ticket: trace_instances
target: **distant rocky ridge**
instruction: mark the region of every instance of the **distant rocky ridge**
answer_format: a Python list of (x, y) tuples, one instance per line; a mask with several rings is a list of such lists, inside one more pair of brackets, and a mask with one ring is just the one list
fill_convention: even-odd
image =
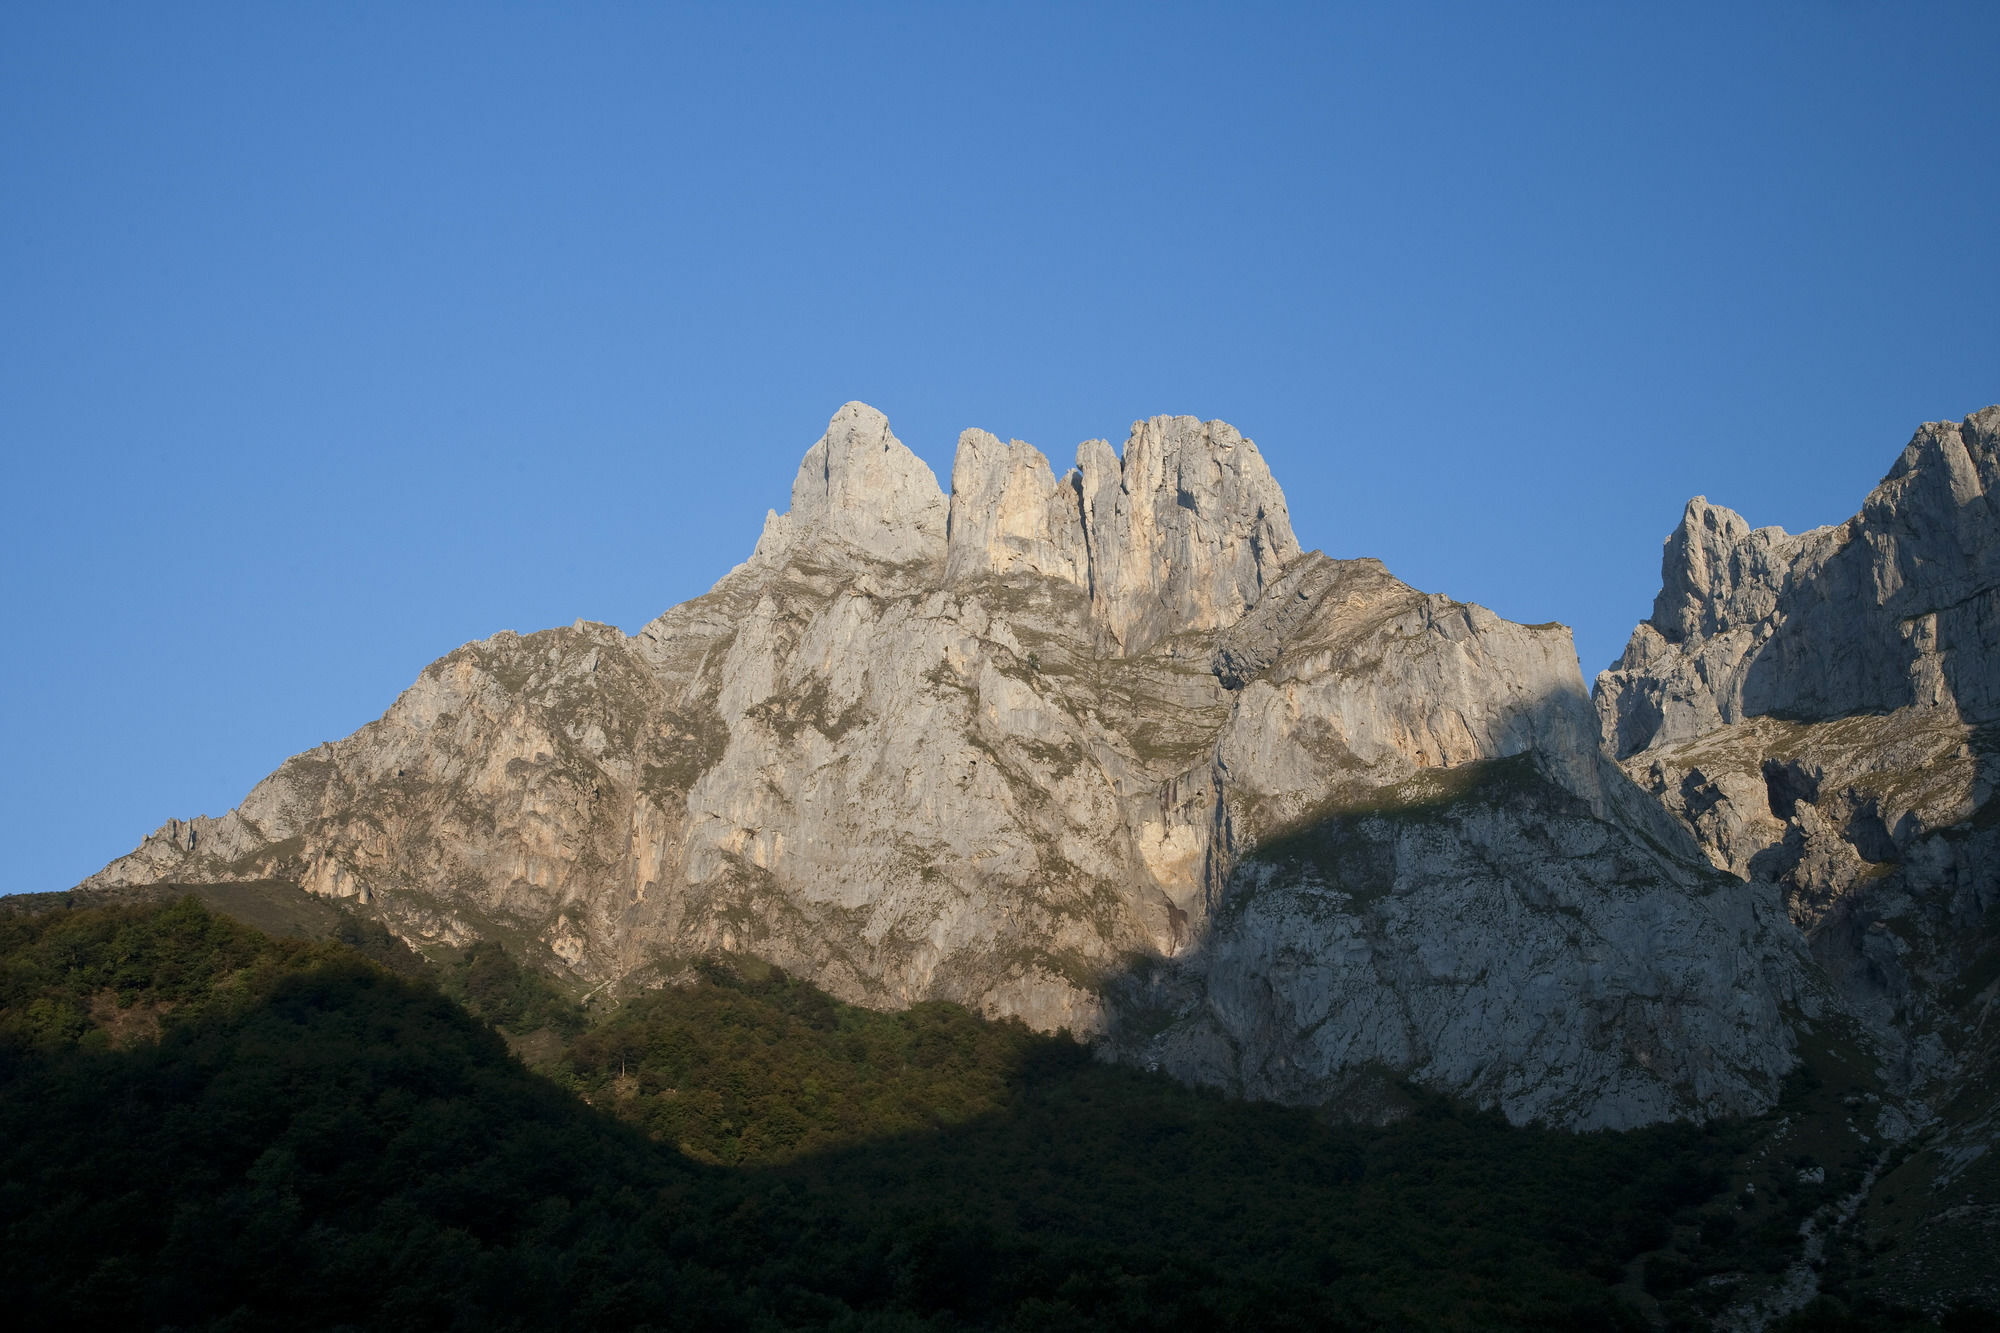
[(1736, 877), (1711, 866), (1690, 831), (1605, 756), (1566, 628), (1519, 624), (1398, 582), (1377, 562), (1300, 553), (1281, 492), (1254, 444), (1223, 423), (1164, 416), (1136, 424), (1122, 451), (1092, 440), (1060, 477), (1032, 446), (966, 431), (947, 494), (874, 409), (849, 403), (805, 455), (785, 514), (771, 514), (748, 561), (633, 636), (592, 624), (471, 643), (431, 665), (376, 723), (285, 763), (226, 816), (171, 823), (88, 883), (288, 881), (375, 914), (416, 948), (494, 937), (600, 991), (657, 984), (705, 953), (755, 953), (858, 1003), (889, 1007), (939, 997), (1096, 1037), (1107, 1054), (1250, 1094), (1305, 1102), (1358, 1097), (1387, 1073), (1531, 1117), (1582, 1127), (1749, 1111), (1769, 1105), (1794, 1058), (1794, 1024), (1824, 1012), (1829, 995), (1771, 876)]
[[(1751, 529), (1741, 516), (1696, 497), (1665, 547), (1661, 594), (1618, 662), (1598, 678), (1595, 694), (1605, 748), (1699, 840), (1715, 865), (1737, 876), (1780, 882), (1791, 914), (1858, 1008), (1891, 1041), (1909, 1028), (1891, 1018), (1922, 999), (1909, 969), (1917, 956), (1970, 941), (1984, 913), (2000, 903), (2000, 869), (1984, 837), (2000, 775), (1994, 728), (2000, 724), (2000, 406), (1955, 423), (1925, 424), (1853, 519), (1795, 536), (1776, 528)], [(1953, 900), (1926, 929), (1927, 945), (1855, 929), (1856, 915), (1917, 885)], [(1921, 1041), (1906, 1054), (1923, 1066), (1938, 1057)]]
[(2000, 408), (1989, 408), (1960, 422), (1924, 425), (1853, 519), (1794, 536), (1772, 527), (1753, 530), (1739, 515), (1696, 496), (1666, 546), (1661, 593), (1617, 664), (1599, 678), (1597, 694), (1607, 745), (1622, 759), (1657, 744), (1680, 742), (1756, 715), (1817, 720), (1905, 708), (1949, 709), (1968, 722), (2000, 719), (2000, 516)]
[(1914, 1239), (1886, 1261), (1890, 1290), (1921, 1304), (1953, 1271), (1982, 1276), (1969, 1290), (2000, 1301), (1991, 1261), (2000, 1232), (2000, 964), (2000, 524), (2000, 406), (1955, 422), (1925, 424), (1851, 520), (1797, 535), (1749, 524), (1698, 496), (1665, 546), (1661, 594), (1618, 662), (1598, 678), (1595, 695), (1606, 751), (1699, 841), (1715, 865), (1751, 883), (1774, 882), (1843, 1010), (1864, 1022), (1887, 1086), (1901, 1094), (1905, 1158), (1874, 1187)]

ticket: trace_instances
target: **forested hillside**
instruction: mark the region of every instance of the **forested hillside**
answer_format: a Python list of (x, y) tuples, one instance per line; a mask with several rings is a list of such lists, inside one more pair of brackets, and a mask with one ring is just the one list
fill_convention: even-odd
[[(273, 938), (188, 900), (154, 905), (52, 908), (0, 918), (0, 1306), (30, 1327), (311, 1328), (1591, 1328), (1700, 1325), (1706, 1274), (1791, 1259), (1786, 1233), (1818, 1202), (1785, 1163), (1749, 1212), (1737, 1193), (1756, 1122), (1581, 1135), (1523, 1128), (1403, 1088), (1404, 1115), (1386, 1128), (1338, 1124), (1303, 1111), (1239, 1102), (1094, 1060), (1081, 1045), (935, 1003), (891, 1015), (852, 1008), (761, 964), (715, 962), (690, 983), (589, 1013), (489, 942), (437, 963), (416, 958), (376, 928), (347, 923), (330, 942)], [(1800, 1326), (1901, 1328), (1911, 1317), (1822, 1301)]]

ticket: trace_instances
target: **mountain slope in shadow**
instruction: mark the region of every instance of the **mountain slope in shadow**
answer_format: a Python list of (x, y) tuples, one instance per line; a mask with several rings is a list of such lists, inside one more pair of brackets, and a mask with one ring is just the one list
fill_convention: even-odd
[[(1676, 1235), (1718, 1232), (1759, 1122), (1583, 1134), (1517, 1126), (1401, 1084), (1390, 1087), (1401, 1116), (1389, 1125), (1334, 1124), (1303, 1109), (1246, 1103), (1094, 1059), (1084, 1046), (937, 1003), (890, 1015), (848, 1006), (755, 960), (716, 960), (679, 985), (587, 1017), (503, 956), (480, 951), (426, 977), (400, 976), (338, 941), (271, 938), (183, 898), (180, 902), (15, 912), (0, 918), (0, 1301), (34, 1327), (319, 1328), (1636, 1328), (1679, 1309)], [(1790, 1250), (1757, 1251), (1813, 1200), (1773, 1200), (1769, 1226), (1747, 1234), (1729, 1260), (1783, 1267)], [(549, 1040), (539, 1072), (509, 1051), (537, 1034)], [(497, 1031), (444, 990), (518, 1025)]]

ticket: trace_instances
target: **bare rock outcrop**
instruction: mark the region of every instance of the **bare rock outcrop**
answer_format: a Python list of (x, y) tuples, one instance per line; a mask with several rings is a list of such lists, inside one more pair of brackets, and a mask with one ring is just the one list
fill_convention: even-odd
[(897, 564), (938, 559), (943, 552), (948, 509), (933, 472), (892, 434), (886, 417), (865, 403), (849, 402), (836, 413), (823, 436), (806, 453), (792, 487), (790, 510), (785, 514), (770, 513), (752, 559), (775, 560), (798, 544), (839, 543), (873, 559)]
[(2000, 1013), (2000, 654), (2000, 406), (1959, 421), (1924, 424), (1852, 519), (1795, 536), (1747, 522), (1697, 497), (1666, 545), (1660, 597), (1617, 664), (1599, 677), (1595, 693), (1604, 742), (1625, 773), (1699, 842), (1715, 866), (1757, 888), (1773, 882), (1844, 1013), (1860, 1019), (1913, 1140), (1885, 1188), (1911, 1201), (1918, 1241), (1885, 1265), (1887, 1286), (1905, 1299), (1928, 1298), (1952, 1250), (1977, 1241), (1971, 1218), (2000, 1215), (2000, 1179), (1990, 1167), (2000, 1145), (2000, 1086), (1993, 1036)]
[[(1761, 1103), (1794, 1062), (1787, 1015), (1821, 1008), (1776, 892), (1769, 884), (1733, 885), (1594, 812), (1523, 757), (1426, 771), (1258, 844), (1237, 868), (1198, 956), (1163, 960), (1118, 981), (1109, 1043), (1123, 1059), (1257, 1096), (1290, 1101), (1362, 1101), (1385, 1069), (1500, 1107), (1511, 1119), (1616, 1129), (1668, 1118), (1736, 1113)], [(1625, 1059), (1604, 1059), (1610, 1041), (1623, 1044)]]
[(1775, 528), (1753, 529), (1739, 516), (1696, 497), (1665, 547), (1661, 592), (1618, 663), (1598, 677), (1595, 698), (1605, 747), (1696, 836), (1719, 868), (1785, 882), (1800, 927), (1816, 931), (1852, 889), (1888, 875), (1921, 839), (1971, 820), (1992, 795), (1988, 735), (2000, 712), (2000, 409), (1992, 406), (1963, 420), (1923, 425), (1857, 514), (1844, 523), (1793, 536)]
[[(289, 760), (225, 817), (168, 825), (92, 883), (288, 881), (371, 912), (418, 949), (494, 937), (595, 989), (656, 985), (704, 953), (754, 953), (851, 1000), (886, 1007), (937, 997), (1103, 1038), (1107, 1050), (1246, 1092), (1312, 1101), (1341, 1095), (1362, 1068), (1398, 1069), (1514, 1114), (1593, 1126), (1764, 1106), (1792, 1055), (1781, 1007), (1812, 1003), (1796, 938), (1768, 886), (1747, 888), (1705, 866), (1689, 838), (1604, 763), (1567, 629), (1524, 625), (1399, 583), (1380, 564), (1299, 552), (1282, 495), (1254, 444), (1222, 423), (1167, 416), (1136, 424), (1121, 454), (1094, 440), (1061, 477), (1034, 448), (971, 430), (961, 438), (949, 497), (871, 408), (847, 404), (804, 457), (787, 514), (771, 514), (750, 560), (632, 636), (593, 624), (471, 643), (431, 665), (382, 717), (346, 739)], [(1351, 829), (1354, 860), (1284, 860), (1286, 840)], [(1500, 800), (1466, 776), (1498, 772), (1534, 799)], [(1725, 980), (1702, 980), (1695, 959), (1731, 959)]]
[(1793, 536), (1775, 528), (1751, 529), (1739, 515), (1696, 497), (1665, 547), (1660, 596), (1617, 663), (1599, 678), (1596, 691), (1606, 744), (1621, 760), (1659, 743), (1677, 743), (1753, 716), (1825, 718), (1910, 707), (1951, 709), (1968, 722), (2000, 719), (2000, 411), (1991, 406), (1959, 423), (1930, 423), (1920, 428), (1888, 474), (1848, 522)]
[(1073, 470), (1058, 480), (1041, 451), (1019, 440), (1006, 445), (987, 432), (970, 429), (961, 435), (953, 470), (949, 520), (948, 581), (1024, 573), (1057, 580), (1089, 592), (1091, 569), (1078, 474)]
[(1203, 423), (1189, 417), (1158, 417), (1135, 425), (1121, 457), (1100, 440), (1079, 447), (1078, 478), (1092, 558), (1091, 600), (1120, 651), (1135, 652), (1170, 634), (1225, 628), (1253, 606), (1299, 552), (1282, 494), (1254, 444), (1222, 422)]

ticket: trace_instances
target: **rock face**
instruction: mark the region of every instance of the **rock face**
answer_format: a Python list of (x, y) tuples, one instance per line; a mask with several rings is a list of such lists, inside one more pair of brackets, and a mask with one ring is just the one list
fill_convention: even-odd
[(768, 562), (800, 543), (822, 542), (844, 546), (875, 560), (893, 564), (934, 561), (941, 554), (946, 534), (947, 510), (932, 471), (894, 437), (884, 416), (863, 404), (848, 403), (833, 417), (824, 436), (808, 450), (792, 486), (791, 509), (785, 514), (770, 513), (755, 554)]
[(1164, 960), (1117, 983), (1111, 1046), (1130, 1061), (1279, 1101), (1364, 1100), (1379, 1071), (1397, 1071), (1497, 1106), (1516, 1122), (1535, 1119), (1582, 1128), (1618, 1127), (1759, 1105), (1792, 1064), (1786, 1009), (1817, 1006), (1811, 986), (1801, 984), (1794, 936), (1769, 885), (1729, 888), (1553, 784), (1525, 757), (1431, 770), (1256, 847), (1236, 870), (1203, 946), (1192, 958)]
[[(1842, 904), (1862, 888), (1901, 875), (1941, 833), (1973, 822), (1994, 793), (1992, 730), (2000, 713), (2000, 406), (1955, 423), (1925, 424), (1853, 519), (1793, 537), (1776, 528), (1751, 529), (1739, 515), (1696, 498), (1665, 547), (1660, 596), (1616, 665), (1599, 676), (1595, 693), (1605, 747), (1695, 835), (1716, 865), (1737, 875), (1783, 882), (1793, 916), (1807, 932), (1843, 929)], [(1967, 911), (1983, 912), (1988, 891), (1975, 888)]]
[(1299, 553), (1284, 499), (1254, 445), (1223, 423), (1161, 417), (1136, 426), (1120, 459), (1103, 440), (1080, 447), (1078, 483), (1091, 553), (1091, 602), (1120, 651), (1130, 654), (1170, 634), (1213, 630), (1234, 623)]
[(1299, 555), (1284, 499), (1255, 446), (1224, 423), (1163, 416), (1135, 425), (1121, 457), (1102, 439), (1080, 445), (1077, 467), (1058, 481), (1040, 451), (1019, 442), (1007, 446), (983, 431), (964, 432), (952, 477), (947, 581), (1015, 573), (1036, 574), (1071, 584), (1087, 593), (1100, 639), (1113, 651), (1129, 656), (1168, 636), (1215, 630), (1238, 620)]
[(1665, 547), (1660, 597), (1617, 664), (1598, 678), (1595, 694), (1606, 749), (1703, 847), (1715, 865), (1745, 880), (1774, 882), (1845, 1010), (1865, 1023), (1889, 1086), (1903, 1092), (1922, 1131), (1910, 1157), (1882, 1186), (1937, 1214), (1911, 1230), (1926, 1239), (1889, 1262), (1909, 1299), (1927, 1299), (1954, 1247), (1999, 1216), (2000, 1067), (1994, 1061), (2000, 966), (2000, 551), (2000, 406), (1956, 422), (1925, 424), (1851, 520), (1798, 535), (1760, 528), (1697, 497)]
[(1953, 708), (1965, 719), (2000, 717), (2000, 671), (1991, 666), (2000, 647), (2000, 541), (2000, 408), (1991, 407), (1960, 422), (1923, 425), (1857, 515), (1845, 523), (1793, 536), (1773, 527), (1751, 530), (1741, 516), (1696, 497), (1666, 547), (1660, 593), (1650, 619), (1639, 626), (1620, 661), (1600, 678), (1597, 692), (1607, 745), (1621, 760), (1655, 744), (1679, 742), (1756, 715), (1818, 719), (1907, 708)]
[(630, 637), (604, 625), (495, 636), (434, 662), (382, 717), (344, 740), (289, 760), (225, 817), (169, 824), (91, 883), (289, 881), (372, 912), (419, 949), (492, 936), (597, 990), (658, 984), (704, 953), (751, 952), (851, 1000), (888, 1007), (939, 997), (1102, 1038), (1104, 1051), (1242, 1091), (1312, 1102), (1335, 1096), (1388, 1069), (1529, 1117), (1604, 1126), (1763, 1107), (1793, 1059), (1785, 1013), (1820, 1002), (1774, 887), (1716, 873), (1681, 829), (1605, 761), (1566, 629), (1524, 626), (1397, 582), (1380, 564), (1299, 552), (1283, 498), (1255, 445), (1221, 423), (1162, 417), (1136, 424), (1121, 453), (1092, 440), (1061, 477), (1033, 447), (970, 430), (961, 438), (949, 497), (871, 408), (849, 403), (804, 457), (787, 514), (771, 514), (749, 561)]

